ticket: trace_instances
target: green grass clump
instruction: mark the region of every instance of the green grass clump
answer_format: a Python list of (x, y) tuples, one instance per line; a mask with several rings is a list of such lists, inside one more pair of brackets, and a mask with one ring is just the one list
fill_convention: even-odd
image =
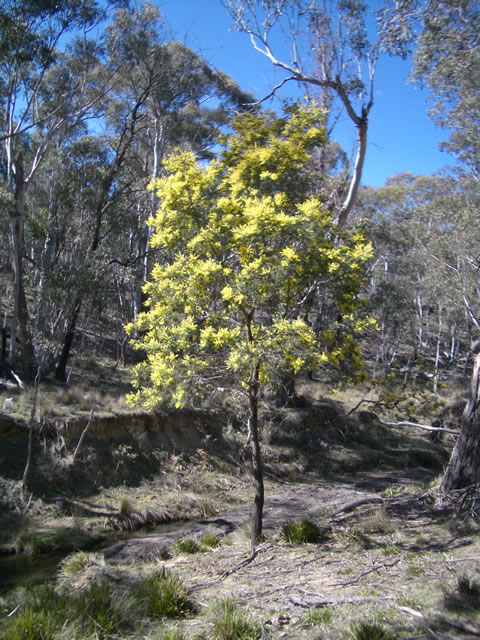
[(60, 563), (58, 571), (58, 577), (60, 582), (64, 583), (77, 576), (91, 564), (104, 564), (104, 560), (102, 554), (98, 554), (81, 551), (69, 555)]
[(301, 620), (302, 625), (310, 627), (314, 627), (324, 625), (329, 625), (331, 622), (333, 617), (333, 613), (332, 609), (325, 607), (320, 608), (311, 608), (308, 612)]
[(3, 617), (0, 622), (0, 640), (49, 640), (53, 638), (55, 631), (62, 625), (64, 618), (64, 606), (62, 602), (56, 602), (56, 598), (52, 588), (46, 585), (40, 585), (28, 589), (22, 588), (16, 589), (0, 600), (1, 609), (9, 613), (8, 617)]
[(59, 637), (60, 631), (67, 632), (71, 640), (83, 640), (101, 632), (102, 636), (115, 635), (126, 626), (126, 620), (113, 604), (115, 600), (111, 585), (100, 585), (93, 583), (86, 589), (70, 596), (59, 597), (51, 585), (41, 585), (21, 590), (15, 590), (9, 594), (7, 599), (2, 602), (2, 607), (11, 612), (18, 606), (14, 613), (0, 622), (0, 640), (54, 640)]
[(350, 628), (350, 637), (354, 640), (395, 640), (395, 636), (386, 630), (382, 625), (375, 623), (363, 622), (354, 623)]
[(200, 544), (205, 547), (211, 549), (215, 548), (219, 546), (219, 541), (217, 537), (214, 533), (205, 533), (200, 539)]
[(329, 532), (320, 528), (314, 523), (306, 519), (301, 520), (296, 520), (288, 521), (281, 526), (281, 537), (287, 542), (295, 544), (320, 543), (328, 539), (329, 535)]
[(191, 537), (187, 537), (176, 541), (172, 547), (172, 552), (174, 555), (178, 555), (182, 553), (189, 554), (194, 554), (202, 551), (201, 545), (198, 541)]
[(214, 603), (211, 610), (211, 614), (213, 625), (212, 638), (216, 640), (259, 640), (261, 637), (261, 630), (259, 625), (253, 621), (245, 611), (237, 604), (233, 598), (225, 598)]
[(342, 532), (341, 536), (346, 542), (361, 545), (367, 548), (371, 546), (372, 542), (370, 538), (359, 526), (353, 526), (348, 528)]
[(144, 581), (137, 594), (137, 599), (143, 604), (146, 616), (152, 618), (166, 617), (171, 618), (184, 616), (191, 612), (194, 608), (193, 604), (190, 600), (186, 589), (178, 577), (163, 570), (153, 574)]

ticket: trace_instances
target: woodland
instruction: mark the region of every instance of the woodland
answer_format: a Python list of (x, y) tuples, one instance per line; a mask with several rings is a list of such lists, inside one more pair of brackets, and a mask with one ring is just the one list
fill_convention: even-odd
[[(185, 411), (223, 413), (238, 430), (237, 448), (247, 459), (254, 492), (246, 567), (263, 551), (266, 468), (262, 459), (273, 417), (289, 410), (308, 411), (318, 382), (330, 397), (349, 397), (350, 413), (369, 410), (421, 434), (433, 453), (440, 439), (453, 431), (436, 489), (444, 504), (477, 499), (480, 476), (479, 416), (480, 318), (479, 286), (480, 240), (476, 216), (480, 202), (480, 9), (474, 0), (385, 0), (375, 9), (360, 0), (302, 2), (297, 0), (225, 0), (233, 25), (285, 76), (268, 96), (253, 96), (184, 43), (170, 39), (160, 8), (149, 2), (140, 5), (123, 0), (7, 0), (0, 8), (0, 304), (2, 416), (12, 416), (22, 394), (30, 399), (24, 423), (29, 429), (27, 463), (21, 463), (19, 504), (28, 512), (32, 435), (50, 427), (60, 415), (41, 404), (41, 395), (68, 393), (96, 368), (103, 373), (91, 384), (125, 397), (124, 413)], [(403, 173), (390, 177), (382, 188), (367, 186), (362, 180), (372, 110), (376, 64), (381, 56), (399, 56), (411, 62), (411, 81), (429, 90), (429, 117), (446, 132), (442, 147), (456, 158), (456, 165), (431, 176)], [(355, 148), (343, 150), (334, 137), (340, 113), (355, 133)], [(246, 623), (245, 630), (199, 638), (304, 637), (308, 635), (272, 635)], [(86, 425), (71, 459), (71, 465), (102, 402), (89, 401), (82, 387)], [(349, 632), (355, 640), (392, 637), (376, 622)], [(303, 87), (304, 100), (272, 99), (282, 87)], [(79, 637), (118, 637), (106, 620)], [(134, 467), (129, 445), (119, 445), (116, 469)], [(433, 625), (412, 638), (459, 638)], [(284, 60), (274, 48), (280, 31), (293, 55)], [(478, 624), (462, 621), (465, 638), (480, 636)], [(17, 635), (23, 638), (61, 638), (42, 627), (39, 635)], [(478, 600), (479, 584), (468, 580), (468, 596)], [(123, 505), (122, 522), (134, 522), (131, 506)], [(182, 632), (163, 630), (157, 637), (183, 638)], [(361, 506), (379, 501), (362, 493)], [(185, 592), (182, 615), (192, 611)], [(97, 561), (83, 557), (82, 572)], [(158, 575), (148, 587), (159, 590)], [(318, 542), (326, 532), (318, 530), (313, 537)]]

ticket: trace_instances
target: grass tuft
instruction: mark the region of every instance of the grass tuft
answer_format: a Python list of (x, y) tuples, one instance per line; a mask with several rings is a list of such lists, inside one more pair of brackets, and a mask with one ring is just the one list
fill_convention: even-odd
[(372, 541), (370, 537), (358, 526), (352, 526), (344, 530), (341, 534), (341, 538), (348, 543), (353, 544), (357, 544), (367, 548), (371, 547)]
[(350, 630), (350, 637), (354, 640), (395, 640), (395, 636), (389, 632), (380, 624), (361, 621), (351, 625)]
[(200, 539), (200, 544), (205, 547), (209, 549), (212, 549), (218, 547), (220, 543), (217, 537), (214, 533), (205, 533)]
[(310, 609), (306, 615), (301, 619), (301, 625), (309, 627), (315, 627), (325, 625), (325, 626), (330, 624), (333, 618), (333, 612), (331, 608), (325, 607), (320, 608), (314, 608)]
[(180, 555), (181, 553), (190, 554), (194, 554), (202, 551), (201, 545), (198, 541), (191, 537), (187, 537), (176, 541), (172, 547), (172, 553), (175, 555)]
[(322, 529), (317, 525), (309, 520), (304, 519), (302, 520), (292, 520), (284, 523), (281, 528), (281, 537), (287, 542), (294, 544), (303, 544), (312, 543), (316, 544), (324, 542), (330, 537), (330, 531), (326, 529)]
[(137, 594), (138, 600), (144, 604), (146, 616), (151, 618), (166, 617), (170, 618), (179, 617), (183, 617), (194, 610), (194, 606), (189, 597), (186, 589), (178, 577), (163, 570), (162, 571), (154, 573), (144, 581)]
[(256, 622), (252, 621), (250, 617), (243, 608), (239, 606), (233, 598), (227, 598), (217, 601), (213, 604), (210, 614), (212, 619), (213, 627), (212, 637), (216, 640), (259, 640), (262, 636), (260, 627)]

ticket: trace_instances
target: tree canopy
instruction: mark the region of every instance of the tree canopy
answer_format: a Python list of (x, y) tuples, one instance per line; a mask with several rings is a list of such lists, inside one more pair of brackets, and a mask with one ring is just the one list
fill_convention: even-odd
[(258, 507), (252, 526), (252, 545), (257, 542), (261, 533), (261, 506), (264, 500), (257, 427), (259, 390), (277, 384), (284, 373), (295, 374), (318, 366), (323, 362), (339, 360), (352, 345), (346, 333), (337, 341), (317, 334), (312, 326), (318, 301), (333, 303), (355, 330), (361, 327), (353, 320), (364, 278), (365, 263), (371, 256), (371, 248), (361, 233), (336, 234), (332, 217), (310, 187), (311, 155), (316, 146), (326, 144), (319, 108), (294, 105), (282, 119), (245, 114), (233, 121), (233, 132), (223, 138), (223, 151), (210, 164), (199, 163), (191, 152), (176, 152), (163, 163), (168, 174), (153, 183), (161, 206), (149, 223), (155, 228), (151, 244), (163, 249), (164, 261), (152, 268), (151, 281), (145, 285), (148, 307), (127, 330), (140, 332), (134, 343), (147, 357), (134, 368), (133, 383), (136, 390), (129, 398), (132, 404), (141, 403), (151, 409), (162, 404), (183, 407), (226, 387), (243, 396), (252, 441), (254, 476), (257, 482), (256, 503)]

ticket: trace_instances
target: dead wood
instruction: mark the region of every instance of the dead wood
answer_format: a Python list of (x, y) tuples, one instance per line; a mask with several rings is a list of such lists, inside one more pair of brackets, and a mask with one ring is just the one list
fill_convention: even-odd
[(441, 622), (448, 625), (453, 628), (464, 633), (470, 634), (476, 636), (480, 636), (480, 626), (467, 623), (457, 619), (455, 620), (445, 617), (441, 617)]
[(354, 578), (348, 581), (340, 583), (336, 583), (331, 586), (335, 587), (340, 587), (346, 586), (357, 583), (360, 579), (369, 574), (382, 569), (390, 568), (394, 566), (400, 562), (401, 558), (399, 558), (391, 563), (383, 563), (376, 565), (369, 569), (363, 572)]
[(289, 600), (295, 605), (307, 608), (314, 607), (319, 607), (331, 605), (335, 606), (345, 604), (355, 604), (371, 602), (376, 602), (388, 600), (395, 600), (396, 596), (368, 597), (351, 597), (339, 598), (325, 597), (318, 595), (312, 594), (312, 597), (303, 598), (293, 595), (289, 595)]
[(397, 422), (385, 422), (384, 424), (387, 426), (408, 426), (425, 430), (432, 432), (443, 432), (458, 435), (461, 431), (440, 427), (435, 427), (428, 425), (424, 425), (408, 421), (399, 421)]
[(238, 564), (231, 568), (225, 571), (217, 578), (213, 580), (193, 585), (187, 589), (191, 592), (203, 589), (218, 583), (228, 576), (244, 567), (252, 562), (260, 552), (263, 552), (267, 550), (267, 548), (257, 548), (252, 551), (252, 552), (247, 558)]
[(366, 504), (382, 504), (385, 502), (383, 498), (377, 497), (365, 497), (352, 502), (342, 507), (331, 514), (327, 515), (327, 519), (332, 519), (338, 515), (342, 513), (348, 512)]

